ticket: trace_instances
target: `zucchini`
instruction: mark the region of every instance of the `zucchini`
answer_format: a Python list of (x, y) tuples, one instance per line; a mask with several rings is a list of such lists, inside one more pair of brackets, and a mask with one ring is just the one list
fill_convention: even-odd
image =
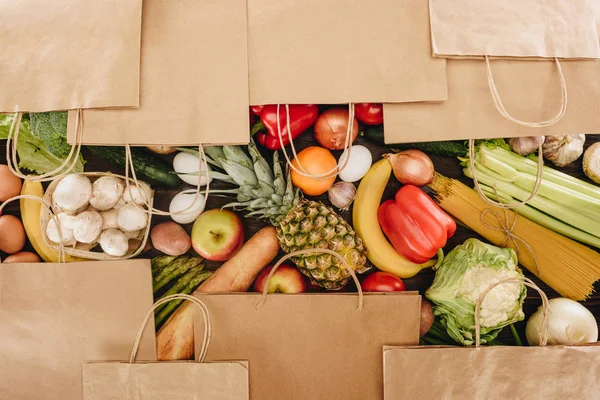
[[(154, 187), (173, 188), (178, 188), (181, 184), (179, 177), (175, 174), (170, 165), (163, 160), (151, 154), (143, 149), (132, 148), (131, 151), (133, 164), (137, 177)], [(88, 146), (88, 149), (93, 153), (102, 157), (116, 166), (125, 168), (125, 147), (119, 147)]]
[(392, 147), (399, 150), (416, 149), (429, 154), (433, 154), (442, 156), (463, 157), (468, 154), (468, 148), (465, 141), (451, 141), (429, 142), (405, 143), (390, 145), (386, 145), (384, 139), (384, 132), (382, 126), (371, 126), (360, 132), (360, 136), (374, 143), (384, 146)]

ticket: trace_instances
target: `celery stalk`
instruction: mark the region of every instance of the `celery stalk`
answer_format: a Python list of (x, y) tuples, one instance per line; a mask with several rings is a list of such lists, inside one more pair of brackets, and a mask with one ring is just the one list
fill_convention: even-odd
[[(591, 215), (581, 215), (561, 203), (557, 203), (539, 195), (530, 200), (528, 204), (568, 224), (592, 235), (600, 237), (600, 223), (594, 220)], [(514, 184), (494, 179), (493, 177), (477, 168), (477, 177), (479, 182), (498, 189), (521, 201), (527, 200), (531, 193), (518, 187)], [(464, 174), (469, 177), (473, 178), (468, 168), (464, 168)]]
[[(528, 205), (525, 205), (512, 210), (524, 217), (558, 233), (575, 240), (600, 249), (600, 238), (575, 228), (536, 209)], [(485, 185), (481, 185), (482, 191), (491, 199), (507, 204), (515, 202), (515, 199), (503, 192), (497, 190), (495, 191), (490, 187)], [(497, 191), (499, 198), (496, 195)]]
[[(477, 150), (482, 153), (483, 160), (487, 157), (493, 157), (497, 160), (505, 163), (519, 171), (529, 174), (535, 177), (537, 174), (537, 162), (507, 150), (500, 147), (496, 147), (492, 148), (483, 144)], [(557, 184), (563, 187), (568, 188), (596, 199), (600, 200), (600, 188), (564, 173), (548, 167), (543, 167), (543, 179)]]

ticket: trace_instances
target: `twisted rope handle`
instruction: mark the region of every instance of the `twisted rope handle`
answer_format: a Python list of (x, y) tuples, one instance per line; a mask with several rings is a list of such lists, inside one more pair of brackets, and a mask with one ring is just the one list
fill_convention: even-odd
[(542, 347), (546, 346), (548, 340), (549, 310), (549, 301), (545, 293), (531, 280), (524, 277), (523, 279), (515, 278), (507, 278), (489, 286), (480, 296), (475, 306), (475, 337), (476, 341), (475, 345), (476, 349), (480, 347), (480, 329), (481, 331), (480, 322), (480, 318), (481, 306), (486, 295), (497, 286), (503, 284), (507, 283), (522, 284), (535, 290), (540, 294), (542, 300), (543, 314), (542, 323), (538, 332), (540, 345)]
[[(146, 205), (146, 209), (139, 207), (135, 201), (132, 203), (137, 209), (145, 212), (150, 215), (169, 216), (169, 217), (186, 214), (189, 210), (193, 209), (200, 195), (201, 180), (199, 179), (193, 200), (187, 208), (173, 213), (156, 209), (150, 205), (149, 199), (144, 198), (144, 204)], [(133, 163), (130, 144), (125, 145), (125, 153), (126, 161), (125, 165), (126, 189), (133, 200), (129, 176), (129, 172), (131, 172), (132, 178), (137, 189), (141, 191)], [(203, 167), (204, 167), (206, 181), (204, 204), (208, 201), (210, 190), (210, 174), (203, 145), (199, 144), (199, 175)]]
[(66, 254), (64, 248), (61, 224), (59, 219), (53, 209), (52, 205), (42, 198), (37, 196), (29, 195), (19, 195), (11, 198), (5, 201), (0, 207), (0, 214), (1, 214), (6, 205), (16, 200), (24, 199), (36, 201), (40, 203), (47, 208), (47, 209), (51, 214), (54, 220), (57, 227), (57, 231), (59, 235), (60, 240), (58, 253), (58, 263), (66, 263)]
[(277, 119), (278, 137), (281, 147), (281, 149), (288, 164), (292, 170), (303, 176), (318, 180), (326, 180), (336, 176), (342, 170), (346, 167), (350, 159), (351, 152), (353, 143), (352, 138), (352, 130), (355, 112), (355, 108), (353, 103), (349, 103), (348, 107), (349, 111), (348, 123), (344, 147), (344, 154), (347, 150), (347, 156), (344, 158), (342, 166), (338, 165), (330, 170), (322, 174), (315, 175), (308, 173), (301, 163), (297, 156), (296, 150), (291, 132), (290, 113), (290, 109), (288, 104), (285, 104), (286, 112), (286, 118), (287, 132), (294, 159), (297, 161), (299, 168), (293, 165), (288, 155), (283, 142), (280, 119), (279, 120), (280, 104), (277, 104)]
[(329, 254), (338, 258), (353, 278), (358, 290), (358, 305), (357, 310), (362, 312), (364, 301), (364, 295), (359, 281), (354, 270), (352, 268), (344, 258), (336, 252), (328, 249), (307, 249), (303, 250), (300, 250), (293, 252), (287, 254), (276, 263), (270, 272), (266, 280), (264, 289), (256, 306), (256, 309), (260, 309), (266, 300), (268, 292), (268, 284), (275, 272), (283, 262), (297, 255), (316, 254)]
[(538, 152), (538, 158), (536, 179), (533, 190), (530, 195), (526, 200), (519, 202), (506, 204), (501, 202), (498, 202), (488, 198), (483, 192), (476, 176), (475, 159), (475, 140), (470, 138), (468, 142), (469, 152), (469, 170), (473, 177), (474, 187), (481, 198), (488, 204), (494, 207), (498, 207), (502, 209), (517, 208), (527, 204), (530, 201), (537, 196), (542, 183), (544, 162), (543, 157), (543, 141), (539, 141)]
[(6, 150), (7, 166), (12, 173), (22, 179), (34, 182), (46, 182), (63, 177), (71, 172), (77, 163), (81, 151), (83, 131), (83, 110), (78, 108), (76, 120), (76, 143), (72, 146), (68, 156), (59, 167), (49, 172), (39, 175), (24, 175), (18, 166), (17, 146), (22, 118), (22, 112), (15, 113), (7, 137)]
[(137, 334), (129, 359), (129, 363), (131, 364), (135, 363), (141, 340), (145, 329), (156, 308), (164, 304), (174, 300), (179, 300), (190, 301), (202, 311), (204, 323), (204, 335), (201, 350), (197, 360), (198, 363), (203, 363), (205, 360), (212, 335), (212, 327), (209, 310), (203, 301), (193, 296), (185, 294), (176, 294), (174, 295), (167, 296), (155, 302), (153, 305), (148, 311)]
[(487, 68), (488, 84), (494, 103), (497, 109), (503, 117), (513, 122), (526, 127), (537, 128), (552, 126), (562, 119), (566, 113), (568, 104), (568, 99), (567, 86), (562, 67), (558, 58), (554, 58), (557, 69), (559, 73), (561, 88), (561, 106), (558, 113), (552, 118), (545, 121), (535, 122), (528, 122), (517, 119), (511, 115), (506, 109), (502, 101), (493, 77), (490, 64), (489, 57), (485, 56)]

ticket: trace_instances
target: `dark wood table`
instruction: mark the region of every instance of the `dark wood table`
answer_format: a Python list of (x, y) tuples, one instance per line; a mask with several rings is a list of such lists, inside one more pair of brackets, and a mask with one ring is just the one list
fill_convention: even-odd
[[(459, 179), (471, 187), (473, 182), (463, 176), (462, 171), (457, 159), (450, 157), (431, 156), (436, 170), (446, 176)], [(83, 148), (83, 154), (86, 161), (85, 171), (110, 171), (115, 173), (124, 174), (123, 170), (115, 167), (99, 157)], [(434, 272), (430, 269), (426, 269), (416, 276), (405, 281), (408, 290), (417, 290), (422, 293), (428, 288), (434, 278)], [(182, 188), (171, 190), (157, 189), (155, 196), (155, 206), (160, 209), (167, 210), (171, 198), (183, 188), (192, 188), (182, 183)], [(475, 233), (464, 227), (458, 226), (457, 232), (449, 241), (444, 250), (447, 252), (470, 237), (480, 237)], [(600, 284), (597, 283), (595, 293), (583, 304), (595, 315), (600, 326)], [(536, 291), (530, 290), (524, 306), (524, 310), (527, 317), (537, 309), (541, 303), (539, 296)], [(379, 159), (381, 155), (389, 151), (393, 146), (388, 147), (378, 146), (359, 137), (355, 143), (364, 145), (372, 151), (374, 160)], [(247, 239), (266, 224), (254, 218), (245, 219), (246, 235)], [(587, 179), (583, 173), (580, 160), (561, 170), (582, 179)], [(299, 149), (316, 143), (311, 133), (305, 133), (296, 140)], [(401, 185), (392, 177), (384, 195), (386, 199), (392, 198), (395, 192)], [(228, 199), (210, 196), (206, 209), (219, 207), (227, 203)], [(526, 274), (530, 277), (551, 297), (558, 297), (557, 293), (525, 270)], [(514, 343), (510, 330), (506, 327), (498, 338), (505, 343)], [(523, 341), (525, 341), (525, 321), (515, 325)], [(19, 210), (18, 204), (11, 204), (6, 211), (7, 214), (19, 215)], [(5, 164), (5, 141), (1, 141), (0, 146), (0, 164)], [(600, 135), (588, 135), (586, 145), (593, 143), (600, 140)], [(171, 219), (167, 217), (154, 216), (152, 220), (153, 225)], [(152, 257), (158, 254), (154, 249), (143, 254), (143, 257)], [(350, 221), (352, 212), (340, 213)], [(224, 185), (213, 181), (212, 187), (216, 188)], [(209, 268), (217, 268), (219, 264), (209, 263)], [(327, 202), (326, 196), (321, 196), (320, 200)], [(191, 224), (184, 227), (191, 232)], [(6, 255), (0, 253), (0, 257), (4, 258)], [(339, 156), (339, 152), (335, 152), (336, 158)], [(191, 255), (194, 250), (190, 250)]]

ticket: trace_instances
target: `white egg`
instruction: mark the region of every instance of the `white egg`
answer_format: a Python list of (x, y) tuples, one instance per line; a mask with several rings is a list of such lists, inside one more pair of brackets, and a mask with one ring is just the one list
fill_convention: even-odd
[(194, 222), (204, 210), (205, 206), (205, 196), (201, 193), (196, 197), (196, 190), (186, 190), (177, 194), (172, 200), (170, 204), (169, 211), (171, 215), (184, 210), (188, 210), (183, 213), (170, 216), (174, 221), (180, 224), (188, 224)]
[[(365, 146), (359, 145), (354, 145), (351, 149), (349, 161), (342, 170), (338, 174), (340, 179), (346, 182), (355, 182), (363, 178), (369, 170), (372, 164), (372, 154)], [(348, 149), (339, 157), (338, 165), (343, 166), (347, 157)]]
[[(200, 156), (186, 152), (180, 152), (174, 157), (173, 164), (174, 171), (178, 174), (179, 178), (186, 183), (194, 186), (198, 186), (198, 181), (202, 187), (207, 184), (206, 175), (203, 163), (200, 162)], [(211, 170), (210, 166), (207, 163), (209, 173)], [(202, 173), (198, 173), (201, 166), (202, 168)], [(209, 182), (212, 182), (212, 178), (210, 178)]]

